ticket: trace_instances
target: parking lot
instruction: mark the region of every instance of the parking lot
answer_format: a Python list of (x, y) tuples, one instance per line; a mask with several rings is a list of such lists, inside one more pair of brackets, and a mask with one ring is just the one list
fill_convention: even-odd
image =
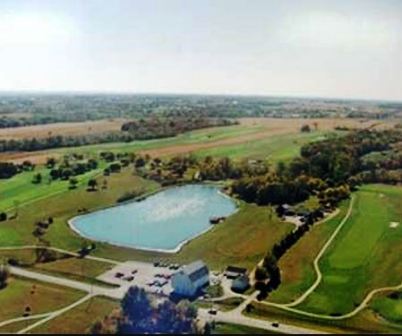
[(124, 287), (129, 287), (135, 285), (144, 289), (148, 292), (156, 294), (169, 296), (172, 292), (171, 279), (172, 274), (176, 272), (180, 269), (180, 265), (174, 264), (164, 264), (157, 266), (150, 263), (131, 261), (127, 261), (100, 275), (97, 279), (104, 282), (118, 285)]

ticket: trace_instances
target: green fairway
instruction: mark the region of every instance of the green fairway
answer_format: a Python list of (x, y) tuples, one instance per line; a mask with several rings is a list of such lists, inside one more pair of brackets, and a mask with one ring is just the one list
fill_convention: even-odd
[(34, 281), (17, 278), (11, 278), (7, 287), (0, 290), (0, 321), (4, 321), (12, 318), (22, 317), (26, 307), (29, 306), (31, 310), (31, 315), (39, 314), (53, 311), (54, 310), (60, 309), (76, 301), (86, 294), (70, 289), (66, 288)]
[(385, 296), (385, 295), (377, 297), (370, 302), (370, 308), (374, 310), (378, 314), (382, 317), (391, 322), (401, 324), (402, 322), (402, 294), (400, 291), (395, 299), (389, 295)]
[(402, 236), (402, 226), (391, 227), (392, 222), (400, 223), (402, 219), (402, 210), (400, 206), (402, 197), (402, 188), (379, 185), (364, 186), (356, 195), (356, 202), (350, 218), (320, 262), (320, 267), (324, 277), (317, 289), (297, 308), (318, 313), (338, 315), (349, 312), (360, 303), (370, 290), (381, 287), (396, 285), (401, 282), (402, 274), (402, 264), (400, 258), (402, 247), (400, 243)]
[(349, 201), (344, 201), (340, 206), (340, 210), (336, 216), (320, 224), (315, 225), (290, 249), (286, 253), (279, 261), (279, 267), (281, 270), (281, 283), (280, 287), (269, 295), (268, 300), (279, 303), (288, 303), (296, 299), (300, 296), (312, 285), (315, 280), (315, 273), (313, 267), (313, 260), (347, 212)]

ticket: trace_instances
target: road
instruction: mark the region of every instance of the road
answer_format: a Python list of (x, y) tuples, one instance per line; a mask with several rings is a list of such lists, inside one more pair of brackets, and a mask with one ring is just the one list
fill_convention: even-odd
[[(59, 310), (37, 317), (45, 317), (22, 330), (18, 333), (25, 333), (42, 324), (66, 312), (92, 297), (97, 296), (103, 296), (114, 299), (122, 299), (130, 285), (124, 286), (117, 288), (106, 288), (77, 281), (44, 274), (15, 267), (10, 267), (10, 272), (15, 275), (39, 281), (50, 283), (83, 291), (89, 294), (71, 305)], [(262, 320), (248, 317), (241, 314), (246, 305), (256, 299), (257, 291), (250, 296), (238, 307), (232, 311), (226, 312), (218, 312), (218, 314), (213, 316), (209, 314), (207, 309), (199, 309), (199, 317), (207, 321), (213, 319), (217, 321), (228, 323), (237, 324), (274, 331), (293, 334), (294, 333), (299, 334), (304, 333), (308, 334), (323, 333), (310, 329), (302, 328), (290, 325), (281, 324), (277, 327), (272, 326), (273, 321)], [(12, 322), (4, 321), (7, 324)]]

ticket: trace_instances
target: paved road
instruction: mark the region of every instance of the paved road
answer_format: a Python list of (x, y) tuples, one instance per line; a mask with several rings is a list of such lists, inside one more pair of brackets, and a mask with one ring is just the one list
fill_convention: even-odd
[(305, 328), (284, 324), (279, 324), (278, 327), (275, 327), (271, 324), (276, 321), (264, 320), (248, 317), (241, 314), (241, 313), (232, 311), (228, 312), (224, 312), (218, 311), (217, 315), (210, 315), (206, 309), (199, 309), (199, 317), (207, 321), (212, 321), (242, 325), (250, 327), (257, 328), (288, 334), (323, 334), (323, 332)]
[[(42, 324), (62, 314), (94, 296), (103, 296), (115, 299), (122, 299), (130, 285), (123, 287), (110, 289), (77, 281), (39, 273), (15, 267), (10, 267), (10, 272), (15, 275), (71, 288), (83, 291), (89, 294), (71, 305), (57, 311), (50, 313), (43, 319), (18, 332), (25, 333)], [(199, 317), (206, 320), (214, 319), (216, 321), (244, 325), (258, 328), (286, 333), (294, 333), (298, 334), (303, 333), (311, 334), (316, 333), (321, 333), (314, 330), (292, 326), (291, 325), (281, 324), (277, 327), (272, 326), (272, 321), (261, 320), (244, 316), (241, 313), (247, 304), (253, 301), (258, 293), (255, 293), (247, 298), (244, 303), (234, 310), (229, 312), (218, 312), (218, 314), (213, 316), (209, 314), (207, 309), (199, 309)]]
[(105, 296), (114, 299), (122, 299), (124, 295), (129, 287), (129, 285), (124, 287), (114, 288), (107, 288), (78, 281), (63, 278), (49, 275), (27, 270), (20, 268), (14, 267), (10, 267), (10, 273), (23, 277), (40, 281), (54, 284), (71, 288), (89, 293), (93, 295), (98, 296), (96, 295)]

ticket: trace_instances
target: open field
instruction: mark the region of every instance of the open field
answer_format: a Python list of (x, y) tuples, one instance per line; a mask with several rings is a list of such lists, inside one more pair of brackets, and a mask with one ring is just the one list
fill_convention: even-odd
[(10, 278), (8, 286), (0, 291), (0, 322), (22, 316), (27, 305), (31, 308), (31, 315), (45, 313), (62, 308), (84, 296), (84, 293), (73, 290), (63, 287), (12, 277)]
[(213, 269), (221, 270), (229, 264), (233, 264), (251, 269), (260, 261), (276, 242), (293, 229), (293, 224), (284, 223), (277, 219), (274, 214), (271, 220), (268, 215), (272, 208), (266, 207), (260, 207), (253, 205), (243, 204), (238, 212), (229, 217), (224, 223), (217, 225), (212, 229), (203, 235), (191, 241), (176, 255), (172, 259), (179, 262), (187, 262), (198, 259), (202, 259)]
[(402, 330), (400, 326), (393, 326), (382, 323), (374, 313), (369, 309), (364, 310), (354, 317), (344, 320), (339, 321), (329, 320), (322, 320), (297, 314), (273, 307), (267, 306), (257, 302), (253, 302), (254, 309), (249, 313), (244, 312), (245, 315), (261, 319), (275, 320), (279, 322), (312, 329), (319, 331), (336, 334), (341, 334), (348, 333), (353, 334), (376, 333), (401, 333)]
[[(74, 148), (64, 148), (33, 152), (0, 153), (0, 160), (6, 160), (18, 162), (28, 159), (37, 164), (44, 163), (48, 156), (58, 156), (70, 152), (93, 153), (105, 150), (128, 151), (136, 151), (149, 154), (153, 156), (170, 156), (210, 150), (212, 151), (216, 148), (235, 146), (246, 147), (242, 150), (247, 153), (247, 147), (251, 146), (252, 150), (260, 157), (266, 157), (272, 154), (275, 148), (275, 139), (285, 140), (291, 143), (295, 135), (300, 134), (301, 125), (309, 124), (314, 131), (308, 134), (304, 134), (302, 138), (316, 137), (317, 133), (322, 135), (333, 131), (335, 127), (340, 126), (361, 128), (372, 127), (389, 127), (393, 126), (393, 122), (381, 122), (373, 120), (347, 119), (343, 118), (321, 119), (304, 119), (246, 118), (240, 120), (240, 125), (202, 129), (184, 133), (172, 138), (140, 141), (136, 141), (129, 143), (118, 143), (93, 145)], [(253, 147), (252, 143), (266, 140), (274, 136), (272, 147), (265, 150), (264, 143), (260, 143)], [(294, 144), (290, 152), (297, 154), (302, 142)], [(234, 150), (229, 148), (228, 153)], [(314, 125), (318, 125), (316, 131)], [(284, 157), (290, 157), (288, 153)]]
[(400, 258), (402, 250), (400, 243), (402, 236), (402, 227), (390, 228), (390, 222), (401, 222), (402, 216), (400, 205), (402, 197), (402, 189), (397, 187), (375, 185), (363, 187), (357, 194), (356, 203), (350, 219), (322, 259), (320, 266), (323, 273), (323, 279), (320, 285), (305, 302), (297, 307), (301, 309), (320, 313), (333, 314), (341, 314), (351, 311), (363, 298), (370, 290), (381, 287), (396, 285), (401, 282), (402, 274), (402, 264)]
[(119, 131), (125, 120), (121, 119), (116, 119), (108, 120), (103, 120), (82, 122), (77, 122), (55, 123), (51, 124), (27, 126), (10, 128), (6, 128), (0, 129), (0, 140), (18, 139), (41, 138), (46, 138), (50, 136), (71, 136), (95, 134), (112, 131)]
[[(53, 181), (47, 178), (50, 170), (43, 167), (39, 167), (33, 171), (25, 172), (19, 174), (10, 179), (4, 180), (0, 180), (0, 209), (3, 211), (9, 210), (15, 207), (15, 202), (18, 202), (18, 206), (34, 202), (41, 199), (50, 197), (58, 194), (68, 192), (69, 182), (60, 180)], [(102, 171), (105, 165), (102, 161), (98, 168), (84, 174), (77, 176), (78, 185), (85, 186), (90, 178), (94, 178), (102, 174)], [(34, 175), (40, 173), (43, 177), (42, 183), (38, 184), (33, 184), (32, 182)]]
[(33, 333), (66, 334), (76, 334), (89, 333), (92, 326), (96, 321), (111, 313), (114, 309), (119, 307), (119, 303), (112, 300), (100, 297), (96, 297), (87, 301), (52, 320), (37, 327), (32, 330)]
[(390, 322), (394, 323), (401, 324), (402, 320), (402, 292), (396, 292), (396, 297), (395, 297), (389, 293), (385, 295), (378, 296), (373, 299), (369, 307), (383, 318)]
[[(390, 223), (402, 221), (400, 202), (402, 195), (402, 188), (380, 185), (369, 185), (361, 188), (356, 194), (356, 202), (351, 216), (328, 249), (319, 263), (323, 276), (321, 283), (306, 300), (296, 307), (298, 309), (315, 313), (335, 316), (347, 313), (353, 310), (371, 290), (382, 287), (398, 285), (401, 281), (402, 273), (402, 266), (400, 262), (400, 240), (402, 236), (401, 226), (392, 227)], [(287, 253), (279, 264), (283, 272), (283, 284), (269, 299), (280, 303), (290, 302), (301, 295), (314, 281), (315, 275), (311, 265), (313, 260), (321, 247), (338, 224), (337, 223), (342, 217), (343, 209), (338, 216), (327, 222), (316, 226)]]

